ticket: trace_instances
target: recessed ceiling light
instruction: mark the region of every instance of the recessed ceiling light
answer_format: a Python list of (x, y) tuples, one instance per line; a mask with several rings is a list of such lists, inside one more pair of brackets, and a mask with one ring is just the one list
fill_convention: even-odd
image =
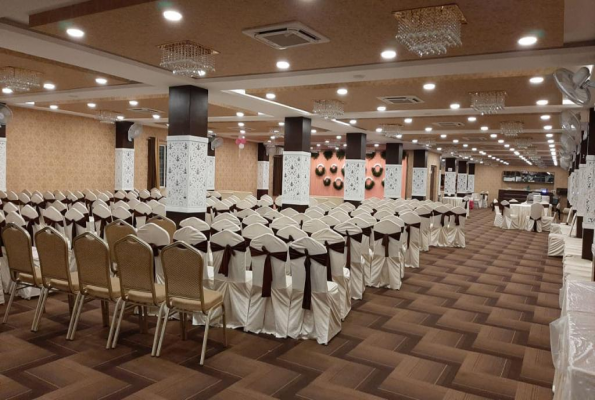
[(443, 149), (441, 147), (437, 147), (437, 150), (440, 151)]
[(378, 133), (380, 133), (384, 130), (380, 127), (378, 127), (378, 129), (377, 127), (375, 131)]
[(483, 131), (486, 131), (490, 128), (487, 126), (482, 126), (480, 129)]
[(244, 127), (245, 124), (243, 122), (239, 122), (238, 125), (240, 127)]
[(319, 142), (318, 144), (315, 145), (318, 147), (320, 147), (321, 146)]
[(377, 111), (382, 112), (386, 111), (386, 107), (384, 106), (378, 106), (377, 109)]
[(430, 132), (434, 129), (431, 127), (426, 127), (425, 130), (426, 132)]
[(468, 147), (468, 144), (463, 144), (463, 147), (466, 148)]
[(24, 103), (27, 105), (35, 105), (35, 102), (31, 101)]
[(456, 144), (460, 141), (457, 139), (453, 139), (453, 141), (451, 141), (455, 144)]
[(271, 137), (270, 135), (270, 139), (275, 140), (276, 136), (272, 135)]
[(240, 130), (241, 135), (242, 134), (245, 134), (247, 132), (244, 130)]
[(244, 113), (242, 112), (236, 112), (236, 116), (239, 117), (244, 117)]
[(163, 13), (163, 15), (166, 20), (176, 22), (181, 20), (182, 19), (182, 15), (180, 12), (173, 10), (165, 10)]
[(279, 126), (283, 126), (286, 124), (283, 122), (279, 122), (278, 124)]
[(44, 86), (44, 89), (50, 90), (54, 90), (56, 86), (52, 83), (51, 83), (47, 82), (49, 83), (44, 83), (43, 88)]
[(278, 69), (282, 69), (284, 70), (289, 68), (290, 66), (289, 62), (288, 62), (284, 60), (281, 60), (277, 62), (276, 65)]
[(460, 104), (456, 103), (452, 103), (451, 105), (450, 103), (450, 108), (453, 109), (458, 109), (460, 108)]
[(317, 133), (317, 130), (315, 129), (311, 129), (311, 133), (313, 134)]
[(55, 110), (59, 108), (58, 105), (50, 105), (49, 108), (53, 110)]
[(125, 117), (121, 115), (119, 115), (118, 114), (117, 119), (121, 121), (124, 120)]
[(555, 136), (551, 133), (549, 133), (545, 135), (547, 136), (545, 137), (549, 137), (548, 138)]
[(404, 121), (404, 123), (409, 124), (410, 124), (414, 121), (413, 120), (412, 118), (405, 118)]
[(348, 122), (352, 125), (355, 125), (357, 122), (357, 120), (353, 119), (352, 119)]
[(331, 143), (329, 141), (329, 140), (325, 140), (325, 144)]
[(424, 90), (429, 90), (427, 91), (434, 90), (436, 86), (434, 83), (433, 83), (427, 83), (423, 85)]
[(543, 115), (539, 118), (542, 120), (550, 120), (551, 116), (550, 118), (550, 115)]
[(549, 144), (550, 149), (551, 148), (554, 148), (555, 146), (555, 144)]
[(522, 46), (530, 46), (535, 44), (536, 42), (537, 44), (537, 37), (533, 36), (525, 36), (527, 37), (523, 37), (518, 40), (518, 44)]
[(505, 144), (504, 146), (505, 148), (509, 148), (510, 146), (510, 144)]
[(373, 145), (375, 146), (373, 147), (379, 147), (379, 144), (377, 143)]
[(401, 139), (402, 138), (402, 134), (397, 134), (396, 137), (397, 139)]
[(153, 119), (160, 119), (160, 115), (158, 114), (154, 114), (152, 115)]
[(490, 134), (490, 137), (493, 138), (497, 138), (498, 135), (496, 134)]
[(96, 104), (94, 103), (89, 103), (86, 105), (90, 108), (95, 108), (96, 106)]
[(510, 148), (509, 150), (513, 152), (515, 151), (515, 148)]
[(129, 103), (129, 105), (133, 106), (137, 106), (138, 105), (138, 101), (134, 100), (130, 100)]
[(472, 151), (477, 151), (477, 148), (473, 147), (475, 148), (472, 148)]
[(501, 144), (505, 142), (504, 141), (503, 139), (499, 139), (498, 142), (499, 143)]
[(443, 138), (447, 138), (447, 134), (441, 134), (440, 137)]
[(10, 88), (7, 87), (2, 89), (2, 93), (7, 94), (12, 94), (13, 92), (14, 91)]
[(552, 125), (545, 125), (544, 128), (544, 130), (550, 130), (552, 129)]
[(344, 142), (343, 147), (347, 147), (347, 143), (345, 143)]
[(535, 77), (530, 78), (530, 83), (534, 84), (538, 84), (543, 83), (544, 79), (543, 77), (539, 76)]
[(348, 92), (349, 91), (345, 88), (340, 88), (337, 90), (337, 94), (340, 95), (346, 95)]
[(77, 28), (68, 28), (66, 31), (67, 34), (72, 37), (76, 38), (80, 38), (84, 36), (85, 34), (85, 32)]
[(267, 93), (266, 96), (266, 98), (272, 100), (276, 98), (276, 95), (273, 93)]
[(543, 100), (539, 100), (535, 103), (540, 106), (544, 106), (548, 104), (549, 102), (548, 100), (542, 99)]
[(550, 143), (554, 143), (554, 140), (552, 139), (550, 139), (546, 142)]
[(104, 85), (108, 83), (107, 79), (103, 78), (96, 78), (95, 80), (97, 84)]
[(412, 143), (416, 143), (419, 141), (417, 139), (413, 139), (412, 142)]
[(469, 116), (471, 117), (468, 117), (468, 121), (470, 122), (474, 122), (478, 119), (477, 118), (473, 116)]
[(341, 139), (341, 135), (337, 135), (336, 138), (337, 139), (341, 140), (339, 139)]
[(397, 54), (396, 51), (388, 49), (389, 50), (385, 50), (381, 53), (381, 57), (384, 59), (388, 60), (396, 58)]

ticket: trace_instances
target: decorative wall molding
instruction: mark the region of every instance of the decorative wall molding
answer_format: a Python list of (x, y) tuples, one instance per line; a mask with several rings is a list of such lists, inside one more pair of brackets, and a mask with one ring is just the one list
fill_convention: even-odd
[(467, 192), (469, 193), (473, 193), (474, 191), (474, 181), (475, 175), (471, 174), (469, 174), (467, 178)]
[(428, 169), (427, 167), (417, 168), (413, 167), (412, 186), (412, 196), (420, 196), (425, 197), (427, 192), (427, 183)]
[(6, 156), (7, 152), (6, 154), (7, 138), (0, 138), (0, 190), (6, 191), (7, 174), (6, 161), (7, 161)]
[(167, 177), (168, 211), (190, 213), (200, 213), (206, 211), (206, 190), (208, 170), (207, 149), (209, 139), (201, 137), (185, 135), (183, 136), (168, 136), (167, 145)]
[(282, 197), (284, 205), (309, 205), (310, 179), (310, 152), (294, 151), (283, 151), (283, 172)]
[(585, 213), (583, 219), (583, 227), (589, 229), (595, 229), (595, 155), (587, 155), (584, 171), (584, 181)]
[(402, 192), (402, 164), (386, 164), (385, 173), (385, 183), (384, 190), (385, 198), (397, 199), (401, 198)]
[(207, 156), (208, 173), (207, 176), (206, 189), (209, 190), (215, 190), (215, 183), (216, 169), (215, 171), (216, 165), (216, 160), (215, 156)]
[(130, 190), (134, 189), (134, 158), (135, 153), (134, 149), (124, 148), (115, 148), (115, 184), (114, 186), (115, 190)]
[(366, 162), (365, 160), (347, 159), (345, 161), (345, 172), (344, 195), (344, 200), (357, 201), (363, 201), (365, 198), (365, 182), (366, 178), (365, 174)]
[(457, 173), (455, 172), (445, 172), (444, 189), (444, 194), (448, 196), (455, 196), (456, 194), (456, 181)]
[(459, 173), (457, 177), (457, 193), (466, 193), (467, 191), (467, 179), (468, 175), (466, 174)]
[(269, 161), (258, 161), (257, 182), (257, 190), (269, 190), (269, 171), (270, 165)]

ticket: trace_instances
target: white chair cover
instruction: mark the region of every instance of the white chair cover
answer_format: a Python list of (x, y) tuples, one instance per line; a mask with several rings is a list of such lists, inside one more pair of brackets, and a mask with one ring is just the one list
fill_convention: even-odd
[(147, 223), (137, 230), (138, 237), (148, 243), (152, 247), (155, 261), (155, 267), (156, 283), (163, 284), (165, 283), (160, 254), (163, 248), (171, 243), (171, 238), (167, 231), (154, 223)]
[(369, 252), (369, 244), (364, 249), (363, 240), (362, 229), (351, 222), (344, 222), (334, 227), (335, 231), (344, 237), (346, 244), (346, 268), (349, 268), (350, 272), (350, 291), (352, 299), (362, 299), (365, 287), (362, 252)]
[[(265, 234), (269, 234), (274, 235), (274, 233), (272, 229), (262, 224), (258, 223), (256, 224), (252, 224), (248, 226), (242, 230), (242, 236), (245, 240), (247, 245), (249, 245), (252, 239)], [(246, 251), (246, 258), (245, 265), (248, 270), (252, 262), (250, 251)]]
[(99, 237), (104, 238), (104, 232), (105, 228), (112, 220), (112, 216), (111, 211), (109, 207), (103, 204), (97, 204), (93, 205), (94, 231)]
[(419, 268), (421, 242), (422, 220), (415, 212), (405, 212), (400, 214), (400, 217), (405, 225), (405, 231), (404, 242), (406, 250), (404, 256), (404, 267)]
[(297, 240), (309, 235), (297, 226), (293, 225), (290, 225), (280, 229), (275, 235), (280, 238), (287, 243), (290, 243)]
[(137, 229), (141, 228), (152, 215), (152, 210), (150, 206), (146, 203), (138, 202), (134, 207), (131, 205), (134, 211), (133, 214), (134, 214), (135, 226)]
[(432, 218), (430, 240), (430, 246), (439, 247), (447, 247), (448, 243), (446, 231), (448, 227), (449, 219), (450, 209), (444, 205), (440, 205), (434, 209)]
[(269, 226), (275, 233), (280, 229), (284, 228), (284, 227), (293, 225), (294, 226), (299, 226), (298, 222), (293, 219), (290, 217), (286, 216), (282, 216), (282, 217), (277, 218), (272, 221)]
[(185, 226), (173, 232), (175, 233), (173, 237), (174, 241), (179, 241), (184, 242), (193, 247), (198, 251), (203, 259), (203, 284), (207, 287), (211, 288), (213, 286), (214, 272), (213, 267), (207, 265), (208, 240), (206, 236), (194, 227), (190, 226)]
[(264, 225), (268, 225), (268, 220), (258, 214), (254, 214), (256, 215), (250, 215), (245, 218), (241, 221), (243, 226), (247, 226), (255, 223), (259, 223)]
[(304, 215), (309, 217), (311, 219), (319, 219), (323, 217), (324, 216), (324, 212), (322, 210), (318, 209), (308, 208), (304, 213)]
[[(362, 231), (361, 252), (362, 260), (363, 277), (365, 285), (369, 285), (371, 281), (371, 263), (373, 255), (372, 237), (372, 228), (376, 221), (371, 215), (360, 214), (360, 215), (348, 221), (348, 222), (353, 224), (360, 228)], [(363, 219), (367, 217), (373, 220), (373, 222)]]
[(283, 216), (292, 217), (298, 214), (299, 214), (299, 212), (292, 208), (286, 208), (280, 211), (280, 212)]
[(87, 231), (88, 229), (88, 225), (86, 216), (76, 209), (71, 207), (66, 213), (64, 217), (65, 221), (65, 227), (66, 237), (72, 242), (75, 237)]
[(542, 223), (543, 207), (540, 203), (535, 203), (531, 205), (530, 214), (526, 219), (525, 224), (525, 230), (530, 231), (534, 230), (537, 232), (542, 232)]
[(228, 219), (222, 219), (213, 223), (211, 226), (211, 230), (214, 231), (221, 232), (225, 230), (233, 232), (238, 232), (238, 234), (241, 230), (241, 227), (234, 222)]
[(339, 224), (340, 223), (339, 219), (335, 218), (336, 217), (329, 215), (327, 215), (319, 219), (322, 222), (326, 223), (331, 228)]
[(217, 215), (213, 220), (213, 224), (212, 225), (218, 222), (223, 220), (227, 220), (233, 223), (238, 226), (241, 226), (241, 221), (234, 215), (228, 212), (224, 213), (222, 213)]
[(432, 210), (428, 207), (423, 206), (418, 208), (414, 211), (420, 218), (421, 222), (421, 231), (420, 229), (421, 237), (421, 245), (420, 250), (425, 252), (429, 251), (430, 236), (431, 226), (431, 220)]
[(401, 227), (392, 221), (384, 220), (375, 224), (373, 230), (373, 242), (374, 254), (372, 259), (371, 268), (370, 286), (377, 287), (387, 287), (393, 289), (400, 289), (403, 274), (401, 257), (402, 251), (402, 246)]
[[(64, 227), (65, 225), (64, 216), (57, 210), (53, 206), (49, 206), (46, 210), (43, 211), (43, 217), (44, 225), (50, 226), (54, 228), (63, 235), (66, 236)], [(7, 219), (8, 222), (8, 216)]]
[(467, 210), (462, 207), (455, 207), (450, 211), (454, 214), (450, 216), (449, 225), (447, 232), (447, 242), (450, 247), (459, 247), (463, 248), (466, 246), (465, 235), (465, 225)]
[(129, 210), (122, 207), (117, 207), (113, 209), (112, 215), (114, 220), (120, 219), (126, 222), (132, 226), (133, 224), (133, 218), (132, 214)]
[(330, 226), (319, 219), (313, 219), (303, 223), (302, 230), (311, 236), (314, 233), (320, 230), (328, 228)]

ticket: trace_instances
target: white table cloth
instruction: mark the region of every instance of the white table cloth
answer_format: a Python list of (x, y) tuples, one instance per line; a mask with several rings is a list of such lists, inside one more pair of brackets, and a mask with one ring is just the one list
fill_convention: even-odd
[[(525, 230), (525, 222), (526, 218), (530, 216), (531, 210), (531, 204), (523, 203), (518, 204), (512, 203), (510, 205), (511, 210), (511, 214), (517, 215), (517, 222), (520, 230)], [(549, 208), (545, 207), (543, 212), (541, 216), (550, 216)]]
[(454, 207), (463, 206), (463, 197), (443, 197), (442, 199), (442, 203), (450, 205)]

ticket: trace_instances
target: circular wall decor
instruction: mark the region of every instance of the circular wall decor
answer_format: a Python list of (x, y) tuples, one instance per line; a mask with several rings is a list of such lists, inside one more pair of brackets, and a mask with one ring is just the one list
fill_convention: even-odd
[(326, 171), (326, 170), (323, 164), (318, 164), (315, 170), (315, 174), (320, 177), (321, 176), (323, 176)]
[(374, 165), (371, 170), (372, 174), (376, 177), (378, 177), (382, 176), (383, 170), (384, 170), (382, 166), (378, 163)]
[(332, 174), (336, 174), (338, 170), (338, 166), (336, 164), (332, 164), (329, 170)]
[(336, 178), (333, 183), (333, 185), (334, 189), (338, 190), (342, 190), (344, 186), (343, 180), (340, 178)]
[(324, 186), (328, 187), (329, 185), (330, 187), (331, 182), (331, 178), (327, 176), (327, 177), (324, 178), (323, 182)]
[(370, 190), (374, 187), (375, 183), (372, 177), (367, 177), (365, 181), (365, 188), (366, 190)]

